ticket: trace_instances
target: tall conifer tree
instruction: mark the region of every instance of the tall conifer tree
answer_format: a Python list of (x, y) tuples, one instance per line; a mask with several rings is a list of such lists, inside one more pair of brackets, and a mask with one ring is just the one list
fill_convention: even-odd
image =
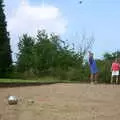
[(10, 71), (10, 67), (12, 63), (11, 51), (10, 46), (10, 42), (9, 33), (7, 31), (7, 26), (6, 17), (4, 11), (4, 7), (3, 0), (0, 0), (0, 77), (4, 77), (7, 73), (9, 69)]

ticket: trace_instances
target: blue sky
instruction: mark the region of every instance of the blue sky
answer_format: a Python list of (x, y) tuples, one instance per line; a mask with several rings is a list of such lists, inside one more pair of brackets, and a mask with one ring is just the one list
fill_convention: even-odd
[[(55, 13), (57, 17), (57, 18), (53, 24), (57, 22), (58, 27), (54, 28), (53, 32), (58, 32), (63, 39), (69, 39), (70, 44), (71, 43), (76, 43), (76, 39), (79, 39), (80, 34), (84, 34), (89, 37), (89, 36), (94, 35), (95, 40), (92, 51), (95, 53), (95, 57), (100, 58), (101, 58), (104, 53), (106, 52), (110, 52), (114, 51), (119, 50), (120, 46), (119, 44), (120, 38), (119, 34), (120, 30), (120, 0), (83, 0), (83, 4), (79, 4), (79, 0), (44, 0), (45, 5), (47, 10), (47, 7), (48, 5), (56, 8)], [(28, 1), (30, 6), (34, 6), (41, 7), (42, 0), (26, 0)], [(7, 17), (8, 15), (8, 22), (12, 18), (15, 18), (14, 12), (8, 12)], [(8, 6), (6, 6), (8, 10), (13, 9), (10, 11), (14, 11), (12, 2), (11, 0), (11, 5), (8, 5), (8, 1), (10, 0), (6, 0), (6, 2)], [(47, 23), (47, 29), (49, 27), (48, 31), (53, 28), (51, 27), (53, 26), (48, 25), (46, 20), (45, 26)], [(15, 39), (17, 35), (13, 35), (15, 34), (13, 33), (11, 38)], [(17, 0), (16, 5), (18, 5), (19, 7), (20, 0)], [(50, 13), (48, 9), (48, 14), (49, 14), (53, 14), (51, 9)], [(63, 23), (64, 24), (62, 28), (61, 29), (60, 25), (62, 26)], [(17, 50), (14, 47), (12, 49)], [(13, 15), (11, 18), (11, 13)], [(13, 26), (13, 22), (11, 25)], [(26, 31), (27, 33), (27, 29), (25, 29)], [(58, 31), (58, 29), (60, 30), (62, 31)], [(46, 12), (44, 13), (47, 14)]]

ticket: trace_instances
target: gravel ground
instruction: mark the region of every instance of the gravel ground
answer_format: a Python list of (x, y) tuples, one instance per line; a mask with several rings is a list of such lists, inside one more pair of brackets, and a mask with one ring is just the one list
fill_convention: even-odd
[[(35, 86), (29, 87), (25, 87), (5, 88), (0, 88), (0, 120), (119, 120), (120, 118), (120, 85), (109, 85), (99, 84), (95, 85), (85, 84), (55, 84), (51, 85)], [(18, 97), (18, 104), (16, 105), (8, 105), (7, 97), (11, 95), (14, 95)]]

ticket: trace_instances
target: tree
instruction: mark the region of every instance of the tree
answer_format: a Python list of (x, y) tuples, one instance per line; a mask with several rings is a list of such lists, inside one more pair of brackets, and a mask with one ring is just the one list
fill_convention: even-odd
[(19, 44), (18, 42), (18, 47), (19, 51), (17, 64), (19, 69), (17, 70), (21, 72), (29, 71), (31, 68), (32, 70), (34, 58), (33, 57), (33, 51), (34, 39), (26, 34), (24, 34), (20, 39)]
[(37, 73), (41, 72), (42, 73), (48, 71), (48, 69), (50, 69), (54, 67), (56, 67), (57, 63), (58, 65), (57, 59), (58, 53), (58, 49), (60, 49), (59, 41), (59, 37), (53, 34), (52, 34), (49, 36), (46, 32), (45, 30), (40, 30), (42, 31), (38, 31), (38, 32), (35, 45), (34, 46), (33, 52), (34, 58), (34, 68), (36, 71), (40, 71)]
[(58, 77), (59, 78), (63, 80), (63, 79), (76, 80), (85, 80), (82, 78), (84, 78), (83, 61), (83, 57), (82, 55), (86, 53), (81, 53), (85, 51), (86, 50), (87, 51), (89, 47), (86, 47), (86, 45), (84, 49), (81, 50), (85, 50), (84, 51), (80, 51), (80, 53), (71, 48), (62, 40), (61, 40), (60, 36), (53, 34), (55, 33), (50, 34), (46, 33), (45, 29), (40, 31), (39, 30), (36, 37), (27, 36), (29, 35), (25, 34), (21, 37), (21, 38), (18, 45), (19, 51), (17, 62), (17, 68), (21, 74), (22, 73), (24, 77), (29, 77), (31, 76), (29, 75), (34, 75), (30, 77), (48, 76)]
[(91, 50), (92, 47), (95, 40), (93, 34), (92, 36), (87, 38), (85, 34), (83, 34), (82, 37), (82, 39), (80, 39), (79, 50), (79, 52), (83, 57), (84, 58), (86, 54), (87, 54), (89, 50)]
[(3, 9), (4, 7), (3, 0), (0, 0), (0, 77), (5, 77), (5, 76), (10, 69), (12, 62), (11, 51), (10, 46), (10, 42), (9, 33), (7, 31), (7, 25), (6, 18), (4, 13), (4, 9)]
[(112, 62), (116, 59), (118, 59), (119, 61), (120, 57), (120, 51), (116, 51), (111, 53), (108, 52), (104, 53), (103, 58), (102, 60), (97, 60), (97, 64), (100, 70), (100, 76), (99, 74), (100, 82), (110, 83), (111, 73), (111, 68)]

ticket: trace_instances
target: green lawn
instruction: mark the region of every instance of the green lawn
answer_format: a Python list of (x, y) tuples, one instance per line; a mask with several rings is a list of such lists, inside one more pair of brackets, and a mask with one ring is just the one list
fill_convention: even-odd
[(46, 78), (32, 79), (0, 79), (0, 83), (32, 83), (30, 82), (37, 83), (35, 82), (44, 83), (49, 83), (62, 82), (69, 83), (72, 81), (64, 80), (59, 80), (54, 78), (46, 77)]

